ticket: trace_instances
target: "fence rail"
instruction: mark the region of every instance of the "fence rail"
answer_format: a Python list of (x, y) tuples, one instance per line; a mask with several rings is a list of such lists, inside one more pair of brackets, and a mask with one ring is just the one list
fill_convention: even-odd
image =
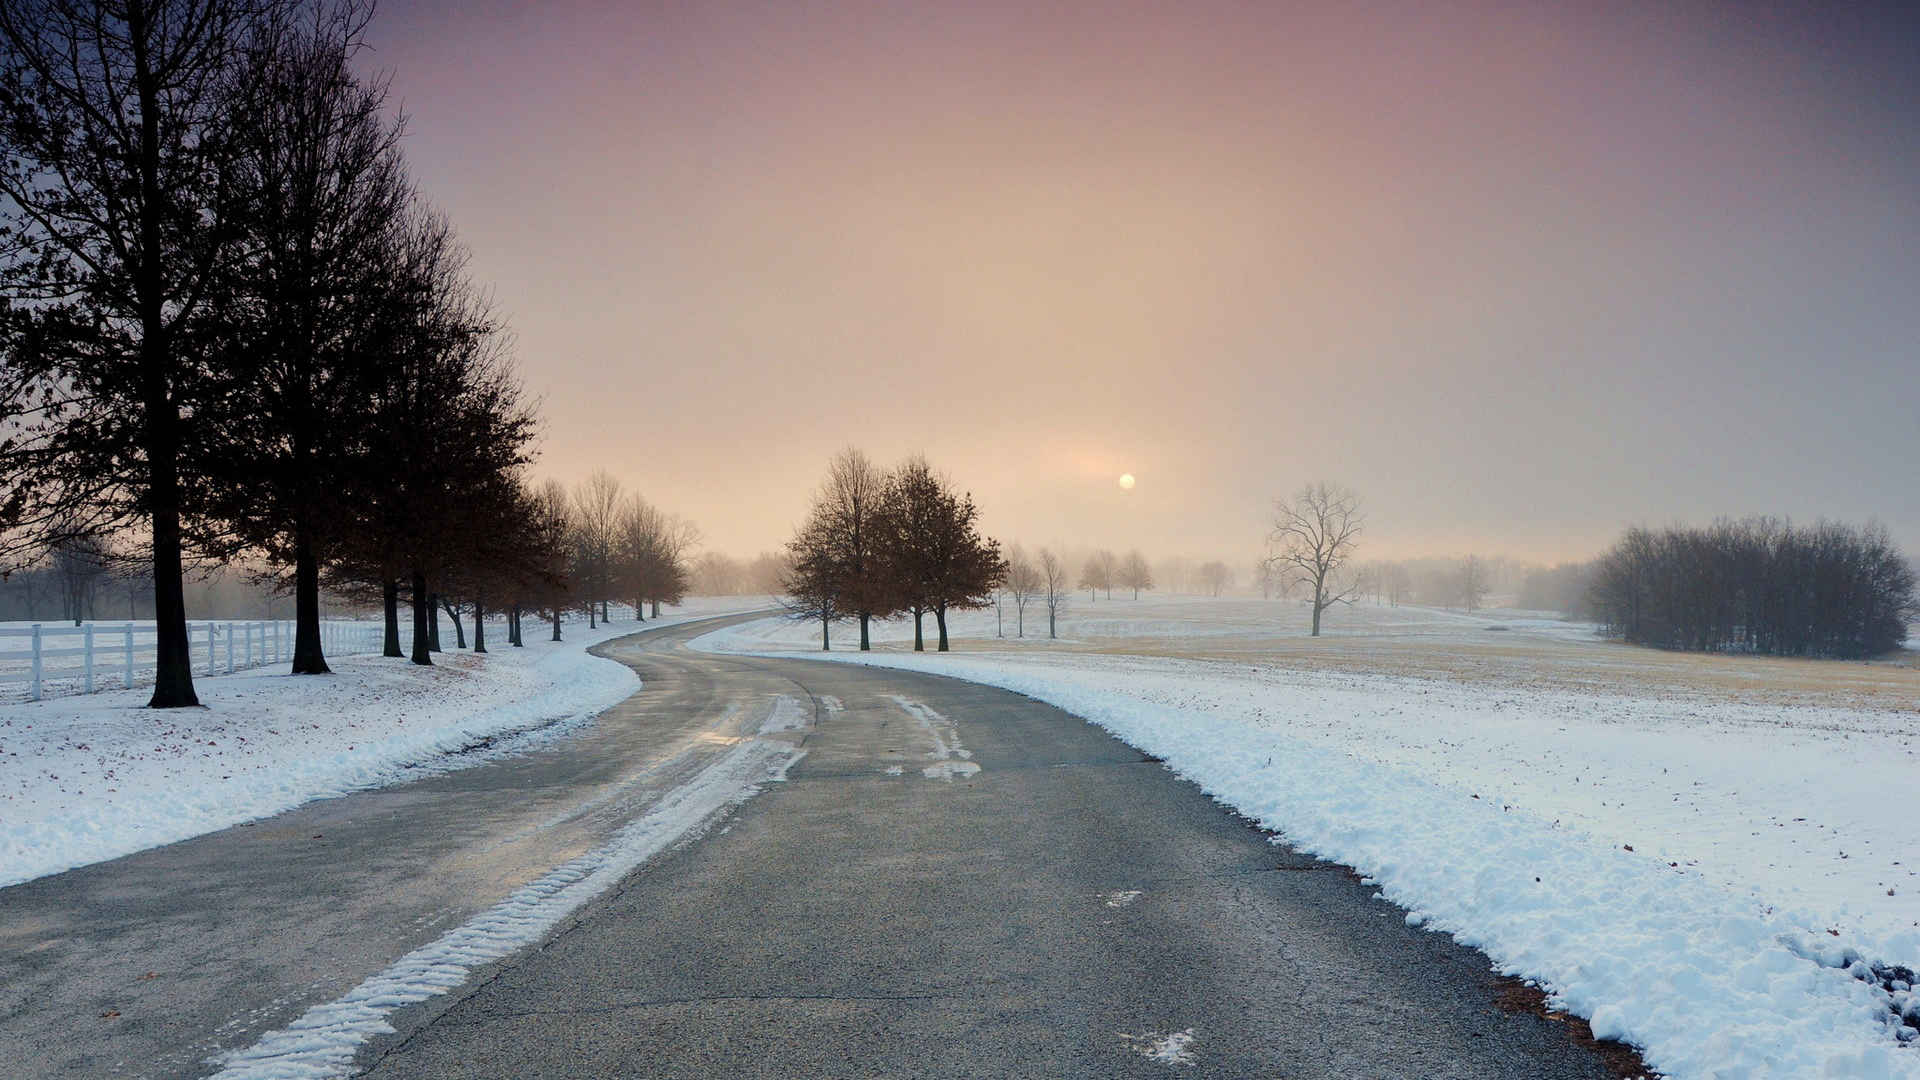
[[(98, 690), (128, 688), (151, 680), (156, 656), (156, 629), (151, 623), (88, 623), (78, 626), (37, 624), (0, 627), (0, 687), (24, 687), (29, 700), (39, 700), (51, 693), (92, 693)], [(190, 622), (188, 626), (189, 652), (196, 674), (222, 674), (291, 660), (295, 625), (290, 621), (233, 621)], [(382, 622), (326, 620), (320, 625), (325, 654), (339, 656), (381, 652), (385, 640)], [(402, 623), (402, 648), (410, 648), (411, 628)]]

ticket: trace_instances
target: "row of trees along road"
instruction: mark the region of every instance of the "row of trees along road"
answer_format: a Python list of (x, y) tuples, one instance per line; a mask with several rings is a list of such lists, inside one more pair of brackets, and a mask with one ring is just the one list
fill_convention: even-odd
[(914, 618), (916, 651), (924, 651), (923, 615), (936, 617), (939, 651), (949, 650), (948, 611), (988, 606), (1006, 570), (997, 541), (979, 535), (977, 508), (968, 494), (954, 492), (921, 456), (912, 457), (890, 473), (877, 468), (860, 450), (849, 448), (835, 457), (806, 518), (789, 545), (791, 564), (784, 590), (788, 607), (795, 617), (820, 620), (823, 650), (830, 647), (830, 624), (849, 617), (859, 622), (861, 650), (870, 649), (870, 620), (910, 613)]
[(654, 506), (638, 494), (623, 492), (619, 481), (604, 471), (596, 471), (577, 487), (571, 497), (573, 521), (570, 536), (571, 580), (592, 624), (609, 617), (611, 601), (631, 603), (638, 619), (644, 622), (648, 605), (657, 618), (660, 603), (678, 604), (689, 588), (688, 555), (700, 538), (695, 526)]
[(80, 536), (132, 538), (149, 553), (159, 641), (153, 707), (197, 705), (188, 655), (181, 570), (184, 557), (264, 557), (289, 579), (296, 598), (295, 673), (323, 673), (317, 603), (322, 575), (381, 594), (392, 632), (399, 586), (412, 590), (416, 661), (427, 662), (436, 594), (461, 595), (476, 609), (559, 604), (565, 536), (543, 494), (524, 480), (536, 419), (511, 369), (508, 335), (466, 275), (462, 248), (408, 180), (384, 80), (361, 77), (353, 66), (371, 9), (355, 0), (67, 0), (0, 5), (0, 321), (0, 570), (24, 565), (51, 546)]

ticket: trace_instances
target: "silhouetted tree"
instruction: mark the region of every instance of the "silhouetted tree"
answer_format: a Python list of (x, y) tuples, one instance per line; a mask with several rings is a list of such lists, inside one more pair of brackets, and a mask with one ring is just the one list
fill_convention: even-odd
[(925, 458), (915, 455), (887, 476), (873, 529), (878, 557), (869, 573), (892, 592), (886, 607), (910, 614), (914, 624), (914, 652), (924, 651), (923, 617), (932, 607), (936, 577), (942, 572), (944, 553), (935, 549), (933, 535), (939, 529), (947, 493)]
[(386, 480), (365, 454), (374, 439), (363, 428), (376, 417), (365, 406), (386, 374), (382, 349), (388, 340), (394, 230), (402, 223), (410, 195), (398, 153), (399, 124), (385, 115), (386, 83), (360, 80), (350, 68), (370, 9), (322, 0), (301, 16), (266, 26), (248, 45), (228, 96), (242, 121), (228, 132), (234, 156), (228, 182), (237, 245), (221, 266), (224, 336), (213, 371), (222, 388), (213, 415), (234, 446), (210, 462), (210, 513), (223, 528), (209, 547), (228, 559), (251, 547), (293, 570), (295, 625), (291, 673), (326, 673), (318, 615), (321, 567), (338, 556), (356, 524), (352, 508)]
[[(197, 463), (220, 454), (221, 431), (200, 419), (210, 386), (201, 347), (236, 233), (230, 219), (231, 127), (241, 119), (226, 95), (247, 42), (289, 9), (278, 0), (66, 0), (0, 5), (0, 229), (0, 282), (6, 301), (8, 361), (21, 381), (55, 389), (53, 397), (9, 404), (34, 406), (31, 458), (7, 457), (8, 468), (30, 463), (37, 475), (23, 485), (8, 484), (5, 512), (16, 525), (60, 508), (86, 507), (93, 532), (139, 523), (150, 541), (157, 635), (155, 709), (195, 705), (182, 582), (184, 521), (194, 516)], [(36, 506), (13, 501), (26, 492)]]
[(925, 581), (926, 596), (938, 628), (938, 651), (949, 651), (948, 611), (956, 609), (973, 609), (987, 606), (1005, 571), (997, 540), (981, 536), (977, 527), (978, 511), (969, 494), (956, 494), (942, 487), (930, 531), (919, 541), (925, 551), (929, 574)]

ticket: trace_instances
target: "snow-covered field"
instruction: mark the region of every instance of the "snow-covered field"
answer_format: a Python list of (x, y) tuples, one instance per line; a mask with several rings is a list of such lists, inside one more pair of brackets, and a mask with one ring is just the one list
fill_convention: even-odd
[[(527, 620), (524, 649), (507, 647), (502, 632), (490, 626), (490, 653), (479, 655), (447, 649), (430, 669), (376, 656), (331, 657), (332, 676), (288, 676), (280, 665), (233, 675), (195, 679), (203, 709), (148, 711), (144, 689), (0, 706), (0, 887), (274, 814), (313, 799), (419, 777), (428, 771), (471, 765), (511, 747), (522, 747), (584, 721), (639, 689), (638, 679), (622, 664), (586, 655), (587, 646), (641, 628), (630, 619), (617, 619), (591, 632), (583, 621), (566, 625), (563, 643), (551, 643), (546, 625)], [(753, 598), (715, 598), (665, 610), (655, 626), (760, 606)]]
[[(1661, 654), (1596, 640), (1590, 628), (1512, 612), (1475, 614), (1366, 606), (1329, 612), (1327, 638), (1304, 637), (1305, 611), (1292, 603), (1154, 598), (1086, 604), (1084, 592), (1053, 643), (1030, 608), (1027, 639), (996, 637), (993, 611), (960, 617), (955, 654), (905, 652), (911, 625), (882, 624), (876, 653), (818, 652), (818, 625), (770, 619), (704, 637), (698, 647), (834, 659), (941, 673), (1013, 689), (1094, 720), (1303, 849), (1361, 870), (1413, 921), (1485, 950), (1502, 970), (1540, 983), (1558, 1007), (1590, 1019), (1596, 1034), (1637, 1044), (1652, 1067), (1671, 1077), (1920, 1077), (1920, 1000), (1909, 983), (1920, 964), (1920, 830), (1914, 827), (1920, 760), (1920, 675), (1911, 654), (1871, 665)], [(836, 627), (836, 651), (856, 641), (852, 628)]]

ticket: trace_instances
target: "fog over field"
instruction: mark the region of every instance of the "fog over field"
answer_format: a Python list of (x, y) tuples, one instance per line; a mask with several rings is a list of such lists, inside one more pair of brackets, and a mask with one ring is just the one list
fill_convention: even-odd
[(461, 226), (480, 276), (495, 284), (548, 417), (542, 468), (572, 483), (599, 466), (699, 523), (710, 547), (744, 556), (785, 542), (829, 454), (852, 442), (885, 463), (921, 450), (978, 498), (987, 532), (1007, 539), (1250, 558), (1263, 541), (1269, 499), (1318, 478), (1348, 484), (1368, 499), (1370, 552), (1387, 558), (1494, 550), (1542, 561), (1592, 555), (1627, 525), (1756, 513), (1885, 521), (1908, 550), (1920, 549), (1920, 429), (1912, 421), (1920, 252), (1914, 24), (1905, 6), (1691, 2), (1659, 5), (945, 4), (458, 5), (383, 4), (370, 62), (394, 69), (414, 169)]
[(1920, 8), (1876, 0), (1045, 2), (1027, 0), (0, 0), (0, 1041), (9, 1078), (142, 1075), (289, 1080), (354, 1076), (1198, 1076), (1920, 1080), (1920, 422)]

